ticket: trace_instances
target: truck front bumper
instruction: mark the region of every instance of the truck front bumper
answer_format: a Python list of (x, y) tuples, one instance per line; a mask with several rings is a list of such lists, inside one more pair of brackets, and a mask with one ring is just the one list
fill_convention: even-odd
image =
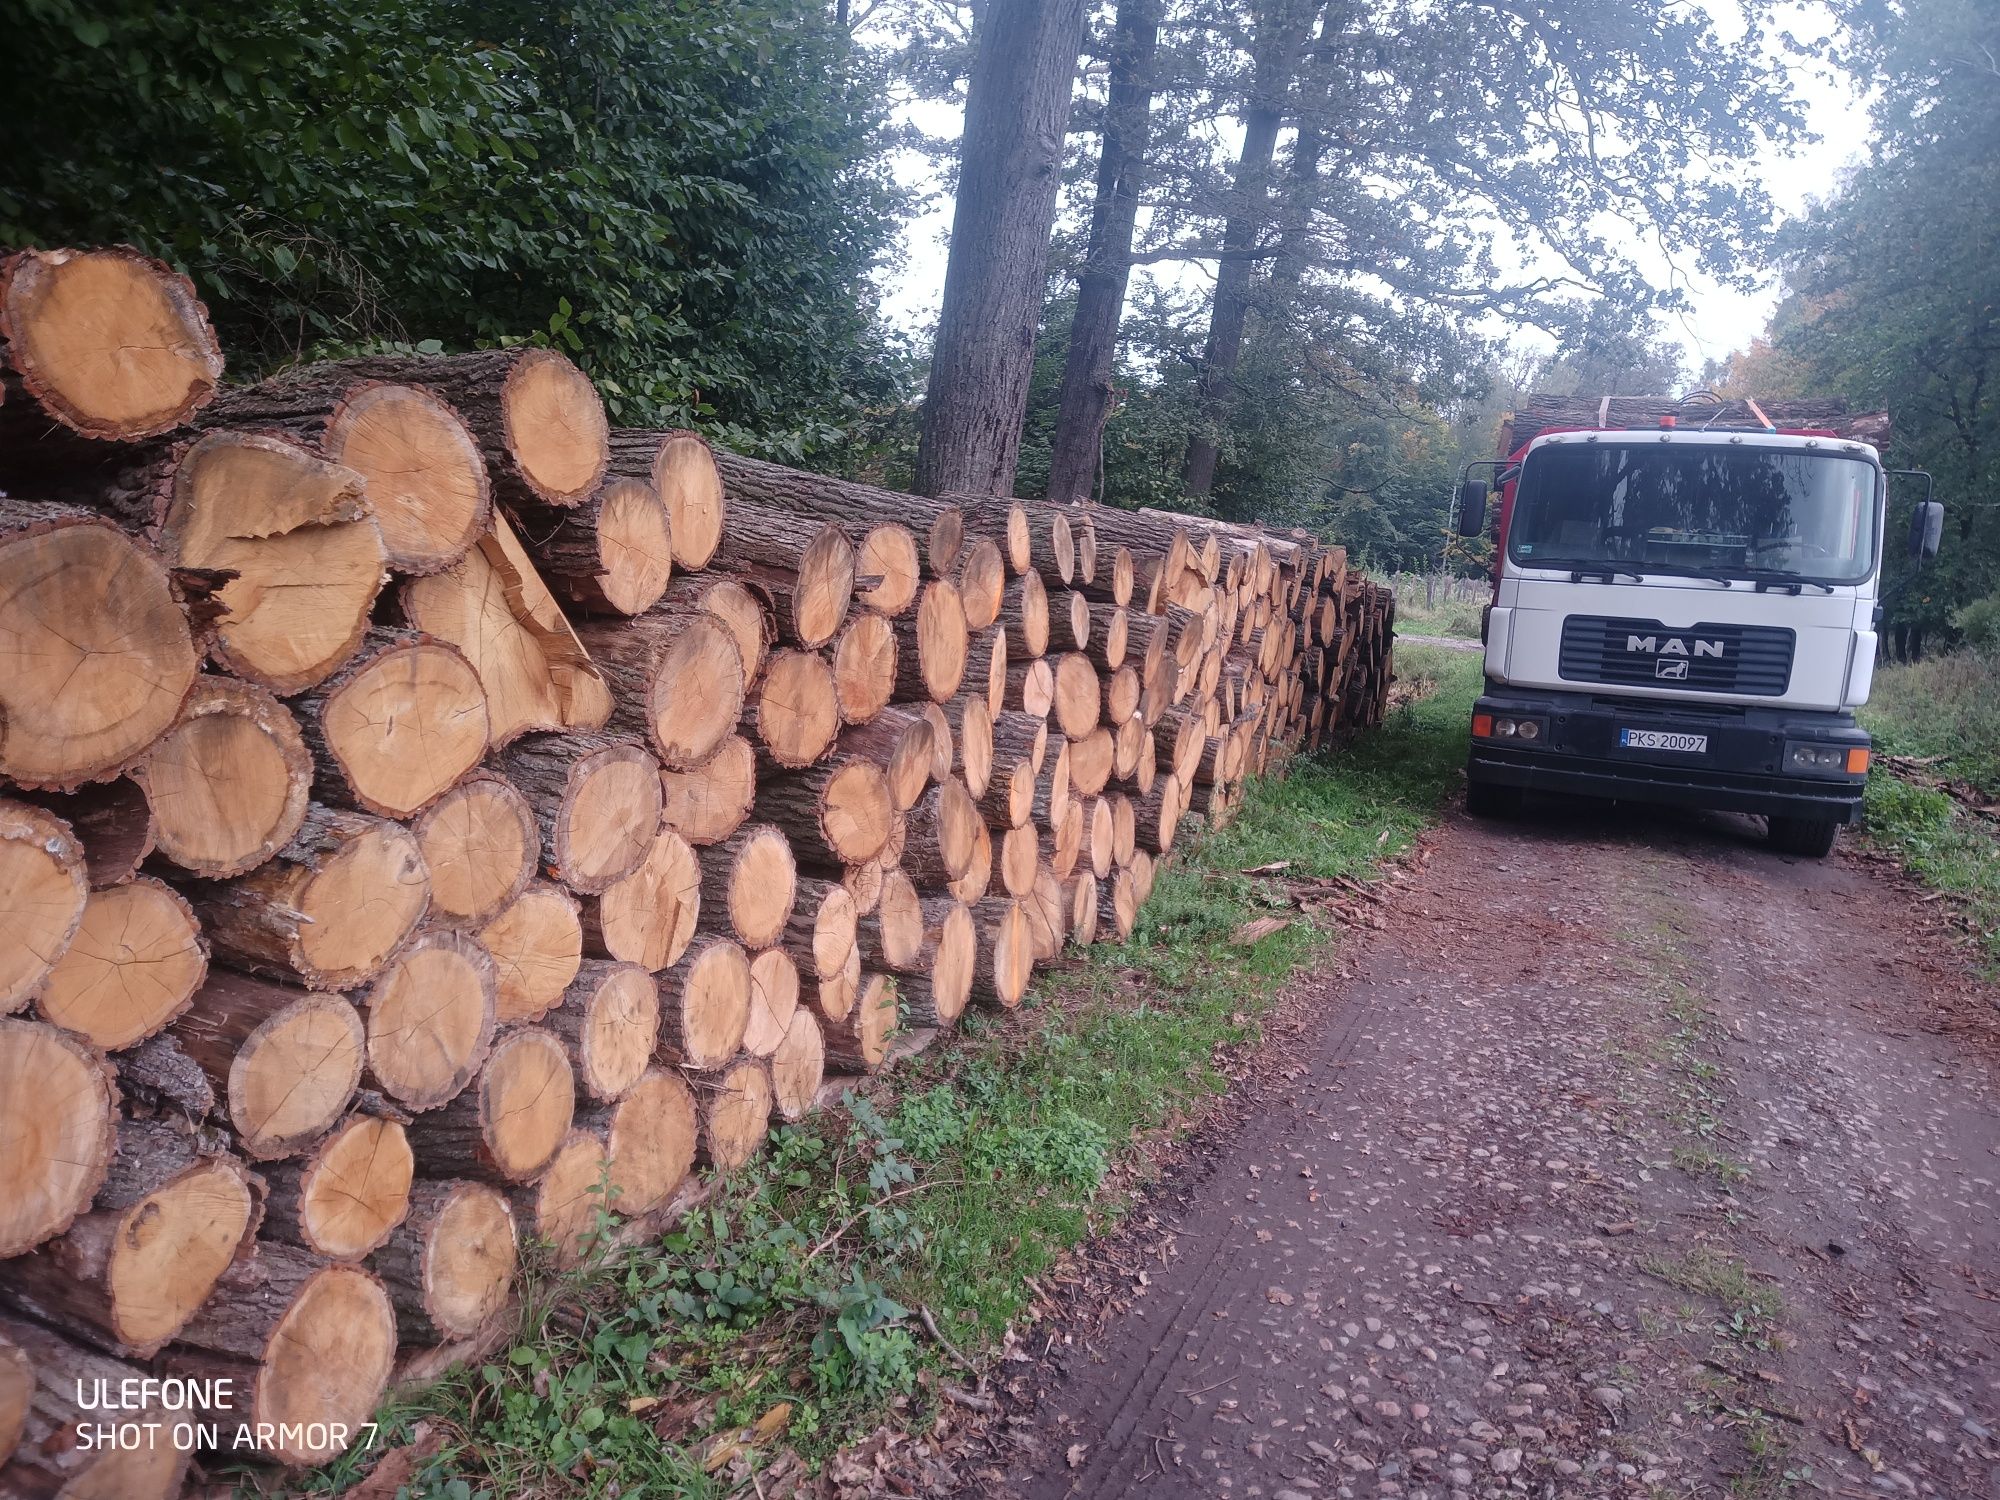
[[(1868, 751), (1872, 742), (1850, 714), (1616, 698), (1577, 693), (1493, 688), (1475, 704), (1475, 722), (1534, 721), (1536, 737), (1474, 735), (1467, 772), (1473, 782), (1552, 792), (1783, 817), (1855, 821), (1860, 811), (1867, 772), (1833, 771), (1807, 775), (1788, 768), (1788, 757), (1802, 744), (1840, 753), (1841, 765), (1851, 763), (1845, 751)], [(1706, 737), (1701, 751), (1627, 748), (1623, 731)]]

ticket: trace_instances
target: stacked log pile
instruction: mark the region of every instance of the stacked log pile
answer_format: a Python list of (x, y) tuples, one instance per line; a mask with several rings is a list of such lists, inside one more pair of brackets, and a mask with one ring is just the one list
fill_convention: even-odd
[(156, 261), (120, 251), (18, 253), (0, 272), (0, 1363), (0, 1492), (174, 1493), (188, 1457), (85, 1448), (75, 1381), (162, 1374), (235, 1382), (221, 1440), (293, 1466), (332, 1458), (368, 1419), (396, 1370), (504, 1327), (516, 1263), (531, 1240), (565, 1263), (587, 1254), (601, 1211), (655, 1219), (758, 1150), (771, 1122), (809, 1114), (839, 1075), (873, 1074), (980, 1003), (1012, 1008), (1064, 946), (1125, 938), (1188, 814), (1226, 822), (1250, 778), (1380, 717), (1389, 684), (1393, 599), (1315, 538), (1171, 515), (976, 497), (924, 500), (713, 451), (693, 433), (612, 430), (591, 383), (564, 357), (538, 348), (315, 365), (251, 388), (223, 390), (221, 354), (192, 286)]

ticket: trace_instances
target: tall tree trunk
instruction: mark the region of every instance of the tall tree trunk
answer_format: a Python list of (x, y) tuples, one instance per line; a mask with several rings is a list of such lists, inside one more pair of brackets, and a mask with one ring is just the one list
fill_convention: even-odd
[(921, 494), (1011, 494), (1033, 362), (1066, 128), (1082, 38), (1085, 0), (991, 0), (984, 18), (969, 87), (959, 184), (938, 333), (923, 416), (914, 488)]
[(1184, 489), (1190, 497), (1205, 497), (1212, 491), (1219, 454), (1219, 434), (1226, 421), (1235, 373), (1244, 345), (1254, 251), (1269, 217), (1269, 179), (1277, 139), (1315, 6), (1302, 0), (1272, 0), (1261, 9), (1251, 92), (1244, 111), (1244, 142), (1234, 176), (1232, 205), (1225, 226), (1209, 333), (1199, 381), (1200, 410), (1197, 429), (1190, 439), (1184, 469)]
[(1091, 495), (1112, 393), (1111, 380), (1117, 333), (1129, 282), (1131, 249), (1148, 138), (1162, 0), (1121, 0), (1117, 13), (1093, 215), (1068, 348), (1052, 450), (1048, 498), (1065, 503)]

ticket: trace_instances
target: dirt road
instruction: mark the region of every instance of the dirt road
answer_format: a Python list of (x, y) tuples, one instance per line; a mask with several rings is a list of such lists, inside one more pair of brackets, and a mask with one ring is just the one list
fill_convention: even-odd
[(1859, 861), (1791, 862), (1762, 850), (1750, 821), (1551, 808), (1500, 828), (1454, 817), (1389, 903), (1386, 922), (1304, 997), (1312, 1019), (1276, 1050), (1233, 1129), (1159, 1195), (1157, 1233), (1126, 1235), (1093, 1267), (1096, 1292), (1043, 1358), (1011, 1369), (1017, 1412), (975, 1493), (1031, 1497), (1206, 1496), (1317, 1497), (1929, 1495), (1996, 1500), (2000, 1486), (2000, 997), (1969, 979), (1918, 895)]

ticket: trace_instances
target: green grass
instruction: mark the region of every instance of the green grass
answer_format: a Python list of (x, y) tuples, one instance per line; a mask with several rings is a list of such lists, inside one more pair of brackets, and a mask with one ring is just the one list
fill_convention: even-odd
[(1440, 599), (1433, 607), (1425, 608), (1421, 591), (1399, 590), (1397, 609), (1397, 626), (1399, 630), (1417, 634), (1475, 639), (1480, 637), (1486, 597), (1467, 600)]
[[(461, 1500), (517, 1494), (703, 1496), (736, 1488), (730, 1469), (765, 1464), (782, 1451), (810, 1469), (886, 1420), (921, 1430), (947, 1382), (974, 1383), (943, 1341), (977, 1360), (990, 1359), (1035, 1293), (1031, 1284), (1085, 1238), (1114, 1224), (1144, 1185), (1149, 1144), (1189, 1126), (1226, 1087), (1231, 1052), (1256, 1039), (1287, 978), (1327, 954), (1334, 938), (1292, 905), (1290, 882), (1362, 875), (1412, 846), (1456, 783), (1480, 672), (1476, 656), (1404, 645), (1397, 655), (1408, 698), (1380, 729), (1326, 758), (1295, 761), (1288, 779), (1253, 785), (1233, 826), (1195, 839), (1163, 873), (1129, 943), (1094, 949), (1043, 976), (1015, 1015), (969, 1014), (955, 1036), (832, 1113), (774, 1134), (771, 1148), (673, 1233), (607, 1265), (529, 1279), (522, 1335), (485, 1367), (462, 1371), (385, 1418), (392, 1438), (427, 1418), (448, 1440), (407, 1493)], [(351, 1482), (370, 1457), (355, 1453), (313, 1479), (327, 1490)], [(1231, 940), (1249, 919), (1289, 915), (1292, 923), (1249, 944)], [(1281, 861), (1288, 868), (1266, 878), (1241, 872)]]
[(1894, 857), (1926, 883), (1956, 899), (1988, 964), (2000, 964), (2000, 823), (1976, 813), (1941, 788), (1921, 783), (1931, 778), (1967, 783), (1988, 797), (2000, 799), (2000, 660), (1961, 653), (1909, 666), (1886, 668), (1876, 676), (1872, 701), (1861, 715), (1883, 754), (1915, 757), (1932, 762), (1904, 777), (1878, 762), (1867, 787), (1865, 838)]

